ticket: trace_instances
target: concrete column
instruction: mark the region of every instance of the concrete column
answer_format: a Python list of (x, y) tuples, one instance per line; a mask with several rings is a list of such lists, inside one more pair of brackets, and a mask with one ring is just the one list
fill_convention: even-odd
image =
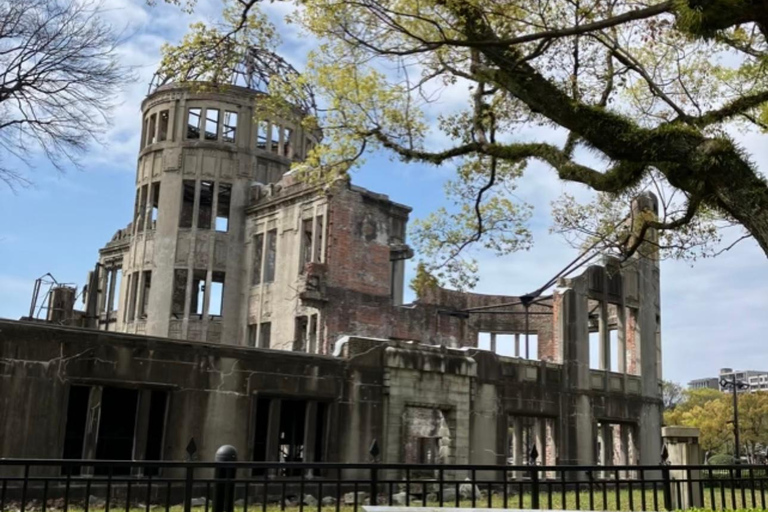
[[(611, 355), (610, 332), (608, 328), (608, 306), (606, 301), (601, 301), (598, 308), (599, 350), (599, 368), (602, 370), (609, 371), (611, 367)], [(605, 382), (606, 386), (608, 386), (608, 380), (606, 377)]]
[[(538, 452), (537, 464), (546, 465), (547, 461), (547, 446), (546, 423), (546, 418), (536, 418), (534, 426), (535, 436), (535, 442)], [(547, 477), (545, 473), (541, 471), (540, 475), (542, 478)]]
[(520, 357), (520, 335), (521, 334), (517, 333), (513, 336), (515, 336), (514, 356), (516, 357)]
[[(628, 426), (623, 424), (615, 424), (613, 427), (613, 444), (614, 448), (613, 461), (614, 465), (621, 466), (626, 466), (628, 463)], [(620, 474), (621, 478), (626, 478), (626, 472), (622, 471)]]
[[(513, 427), (513, 459), (514, 465), (519, 466), (524, 464), (525, 459), (523, 451), (523, 430), (522, 419), (518, 417), (512, 417)], [(524, 472), (516, 471), (513, 476), (516, 479), (521, 479)]]
[[(700, 432), (698, 428), (688, 427), (671, 426), (662, 428), (662, 436), (669, 452), (669, 463), (674, 466), (681, 465), (702, 465), (702, 453), (699, 443)], [(671, 486), (672, 494), (672, 506), (674, 510), (683, 510), (691, 508), (701, 508), (703, 503), (701, 483), (697, 481), (701, 478), (700, 470), (671, 470), (670, 477), (674, 480), (683, 480), (679, 485), (673, 482)]]
[(595, 456), (594, 450), (595, 440), (594, 435), (590, 384), (588, 306), (586, 283), (583, 279), (574, 279), (564, 282), (571, 287), (558, 289), (554, 295), (554, 307), (553, 312), (555, 336), (563, 348), (563, 368), (562, 391), (569, 394), (570, 398), (561, 400), (560, 417), (560, 463), (566, 465), (593, 465)]
[[(303, 462), (315, 462), (316, 458), (315, 449), (316, 443), (317, 415), (318, 405), (317, 401), (307, 401), (305, 411), (304, 441), (304, 447)], [(307, 477), (312, 477), (313, 474), (311, 469), (307, 471)]]
[(99, 288), (98, 292), (99, 298), (97, 312), (97, 316), (105, 312), (107, 301), (108, 289), (110, 278), (111, 271), (106, 268), (102, 266), (96, 266), (99, 270)]
[(307, 401), (305, 411), (304, 444), (304, 451), (303, 462), (315, 462), (316, 429), (317, 415), (317, 411), (318, 405), (316, 401)]
[[(90, 391), (89, 398), (82, 458), (85, 459), (95, 459), (98, 440), (98, 434), (100, 422), (101, 409), (103, 390), (103, 386), (93, 386)], [(83, 467), (82, 472), (83, 475), (91, 474), (93, 468)]]
[(497, 349), (497, 344), (496, 333), (490, 333), (490, 351), (494, 353), (496, 353)]
[[(106, 317), (106, 321), (105, 330), (109, 330), (109, 323), (112, 318), (113, 310), (112, 312), (112, 307), (114, 303), (114, 300), (116, 288), (116, 284), (118, 269), (113, 267), (109, 271), (109, 288), (107, 296), (107, 301), (105, 309)], [(113, 313), (116, 314), (116, 311)]]
[(627, 372), (627, 355), (626, 332), (626, 312), (625, 308), (622, 304), (616, 306), (617, 332), (617, 336), (618, 366), (617, 371), (626, 374)]
[[(598, 426), (598, 435), (600, 443), (600, 465), (606, 468), (613, 465), (614, 457), (613, 444), (614, 440), (613, 435), (613, 429), (611, 424), (603, 423)], [(610, 472), (604, 470), (602, 476), (603, 478), (607, 478), (610, 476)]]

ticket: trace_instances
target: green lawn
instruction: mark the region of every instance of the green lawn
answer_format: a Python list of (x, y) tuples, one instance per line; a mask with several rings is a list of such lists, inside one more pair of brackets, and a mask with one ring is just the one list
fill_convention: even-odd
[[(564, 494), (554, 484), (551, 494), (547, 485), (543, 484), (539, 500), (539, 509), (618, 511), (663, 509), (663, 496), (661, 491), (646, 490), (645, 494), (636, 488), (631, 494), (627, 488), (617, 493), (614, 489), (607, 489), (604, 493), (601, 485), (595, 484), (591, 502), (589, 492), (586, 488), (580, 492), (569, 491)], [(755, 502), (752, 501), (752, 493), (750, 489), (744, 489), (744, 499), (742, 499), (741, 490), (737, 489), (732, 499), (730, 489), (725, 489), (725, 503), (719, 488), (714, 490), (714, 496), (706, 487), (702, 510), (764, 510), (760, 489), (755, 489)], [(282, 512), (336, 512), (336, 505), (318, 505), (300, 507), (290, 503), (282, 510), (280, 504), (271, 503), (264, 507), (259, 503), (249, 504), (247, 511), (241, 506), (235, 506), (235, 512)], [(510, 493), (507, 498), (506, 508), (525, 509), (532, 509), (532, 493), (516, 494)], [(494, 493), (489, 501), (487, 494), (477, 497), (475, 504), (476, 508), (505, 508), (503, 495)], [(126, 510), (124, 502), (114, 502), (109, 512), (146, 512), (146, 506), (137, 507), (133, 506)], [(72, 512), (85, 512), (82, 500), (73, 499), (68, 510)], [(362, 503), (358, 503), (358, 509), (342, 503), (337, 509), (341, 512), (362, 512)], [(462, 499), (457, 505), (462, 508), (472, 508), (472, 501)], [(61, 502), (47, 506), (47, 511), (62, 510)], [(89, 507), (89, 512), (106, 512), (103, 505)], [(151, 505), (150, 512), (160, 512), (166, 509), (165, 505), (159, 506)], [(31, 504), (25, 509), (29, 512), (39, 511), (41, 507), (37, 504)], [(181, 504), (169, 507), (169, 512), (184, 512)], [(409, 506), (422, 506), (423, 502), (419, 499), (413, 498)], [(444, 507), (456, 507), (455, 499), (443, 504)], [(425, 505), (438, 508), (439, 502), (430, 500)], [(193, 507), (194, 512), (205, 512), (205, 506)], [(209, 501), (208, 511), (212, 512), (212, 505)], [(389, 504), (381, 499), (379, 505)]]

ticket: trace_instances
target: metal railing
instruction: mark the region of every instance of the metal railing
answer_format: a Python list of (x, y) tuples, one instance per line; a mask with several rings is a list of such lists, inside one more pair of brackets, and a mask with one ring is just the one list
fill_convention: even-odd
[(356, 512), (366, 505), (583, 510), (671, 510), (697, 507), (716, 510), (747, 508), (765, 509), (768, 474), (765, 466), (490, 466), (444, 464), (440, 465), (234, 462), (130, 462), (125, 461), (0, 459), (0, 512), (70, 511), (97, 512), (172, 512), (274, 512), (278, 511), (303, 512)]

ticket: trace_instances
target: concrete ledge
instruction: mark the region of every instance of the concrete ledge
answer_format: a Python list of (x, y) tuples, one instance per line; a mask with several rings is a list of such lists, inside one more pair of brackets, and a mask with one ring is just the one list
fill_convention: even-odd
[(667, 426), (662, 428), (662, 438), (666, 439), (671, 438), (694, 438), (698, 439), (700, 436), (700, 430), (694, 427), (676, 426)]

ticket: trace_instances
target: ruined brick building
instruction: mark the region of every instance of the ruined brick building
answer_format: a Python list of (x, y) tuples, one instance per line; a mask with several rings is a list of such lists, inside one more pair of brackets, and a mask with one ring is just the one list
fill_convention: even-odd
[[(43, 457), (182, 460), (192, 438), (202, 458), (210, 459), (220, 444), (234, 444), (244, 460), (366, 461), (369, 443), (378, 440), (384, 462), (523, 463), (533, 444), (547, 464), (656, 463), (661, 446), (659, 262), (651, 255), (620, 265), (610, 258), (531, 296), (493, 296), (427, 288), (413, 304), (403, 304), (405, 261), (413, 255), (405, 236), (410, 208), (343, 180), (327, 185), (307, 185), (289, 173), (291, 162), (300, 161), (321, 135), (303, 130), (298, 112), (296, 119), (261, 119), (253, 113), (262, 93), (239, 86), (201, 89), (172, 84), (155, 89), (142, 103), (142, 132), (136, 176), (136, 204), (132, 220), (102, 249), (87, 290), (85, 311), (78, 316), (72, 311), (75, 293), (65, 287), (53, 289), (47, 323), (0, 321), (0, 457)], [(653, 211), (655, 199), (640, 197), (632, 207)], [(502, 343), (514, 345), (515, 358), (496, 354)]]

